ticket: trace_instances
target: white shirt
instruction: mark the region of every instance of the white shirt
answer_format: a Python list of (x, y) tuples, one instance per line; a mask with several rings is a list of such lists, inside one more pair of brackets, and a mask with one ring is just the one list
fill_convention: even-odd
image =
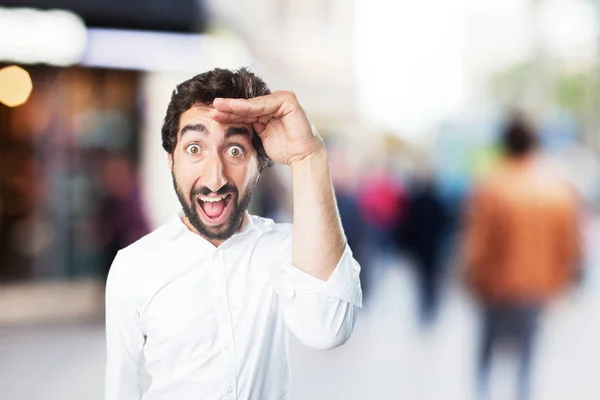
[(290, 374), (288, 349), (289, 329), (306, 345), (320, 349), (328, 349), (343, 344), (348, 338), (353, 328), (357, 307), (361, 306), (362, 297), (358, 275), (360, 268), (347, 247), (333, 274), (326, 282), (307, 274), (291, 265), (292, 224), (276, 224), (269, 220), (247, 214), (242, 229), (217, 248), (185, 226), (179, 216), (118, 253), (109, 272), (106, 290), (106, 323), (107, 345), (106, 400), (137, 400), (142, 398), (139, 376), (140, 360), (145, 356), (145, 366), (152, 380), (143, 400), (197, 400), (230, 399), (275, 400), (290, 399)]

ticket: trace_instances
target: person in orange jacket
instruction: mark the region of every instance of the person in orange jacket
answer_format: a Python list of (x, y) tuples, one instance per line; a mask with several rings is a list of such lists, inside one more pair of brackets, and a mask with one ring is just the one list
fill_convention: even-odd
[(537, 156), (537, 141), (534, 129), (519, 115), (510, 120), (503, 131), (501, 139), (505, 152), (505, 157), (496, 169), (476, 184), (468, 205), (464, 248), (467, 271), (467, 283), (482, 307), (483, 313), (482, 345), (479, 358), (479, 390), (482, 397), (486, 395), (492, 351), (498, 340), (512, 339), (520, 353), (518, 399), (529, 399), (529, 379), (533, 349), (540, 315), (546, 305), (570, 284), (577, 273), (580, 255), (577, 199), (569, 185), (551, 172)]

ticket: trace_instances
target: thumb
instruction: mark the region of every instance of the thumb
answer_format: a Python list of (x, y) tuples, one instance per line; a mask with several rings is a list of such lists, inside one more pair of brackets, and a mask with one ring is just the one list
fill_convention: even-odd
[(258, 122), (254, 122), (252, 125), (257, 134), (262, 137), (265, 130), (266, 124), (264, 123)]

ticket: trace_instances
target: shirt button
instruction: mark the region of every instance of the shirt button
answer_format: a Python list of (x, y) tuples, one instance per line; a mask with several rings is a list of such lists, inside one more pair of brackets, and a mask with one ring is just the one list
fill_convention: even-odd
[(227, 390), (227, 394), (232, 394), (233, 390), (233, 389), (232, 387), (228, 387)]

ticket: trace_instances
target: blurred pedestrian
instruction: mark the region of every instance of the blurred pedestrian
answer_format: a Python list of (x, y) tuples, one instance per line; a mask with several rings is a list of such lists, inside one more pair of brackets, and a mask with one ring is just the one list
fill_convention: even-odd
[[(362, 265), (362, 273), (368, 281), (372, 281), (376, 263), (382, 261), (387, 262), (396, 252), (394, 234), (403, 216), (406, 198), (406, 191), (402, 183), (395, 175), (391, 167), (387, 166), (369, 171), (363, 178), (357, 188), (357, 202), (360, 218), (364, 223), (364, 236), (362, 256), (366, 264)], [(366, 278), (366, 274), (372, 277)]]
[(436, 318), (439, 302), (440, 282), (442, 270), (441, 259), (446, 227), (446, 213), (444, 205), (433, 178), (428, 176), (418, 178), (410, 185), (406, 203), (406, 209), (404, 217), (399, 225), (397, 240), (409, 257), (416, 274), (419, 292), (419, 321), (423, 327), (430, 325)]
[(515, 116), (507, 124), (500, 138), (506, 155), (498, 167), (475, 186), (467, 213), (465, 252), (468, 284), (481, 304), (483, 313), (483, 328), (478, 370), (479, 393), (482, 398), (486, 396), (493, 350), (498, 341), (508, 340), (517, 347), (519, 359), (518, 400), (530, 399), (529, 383), (533, 353), (540, 316), (546, 305), (564, 289), (577, 274), (578, 262), (580, 256), (579, 243), (578, 211), (575, 196), (567, 184), (554, 176), (537, 158), (535, 131), (523, 117)]

